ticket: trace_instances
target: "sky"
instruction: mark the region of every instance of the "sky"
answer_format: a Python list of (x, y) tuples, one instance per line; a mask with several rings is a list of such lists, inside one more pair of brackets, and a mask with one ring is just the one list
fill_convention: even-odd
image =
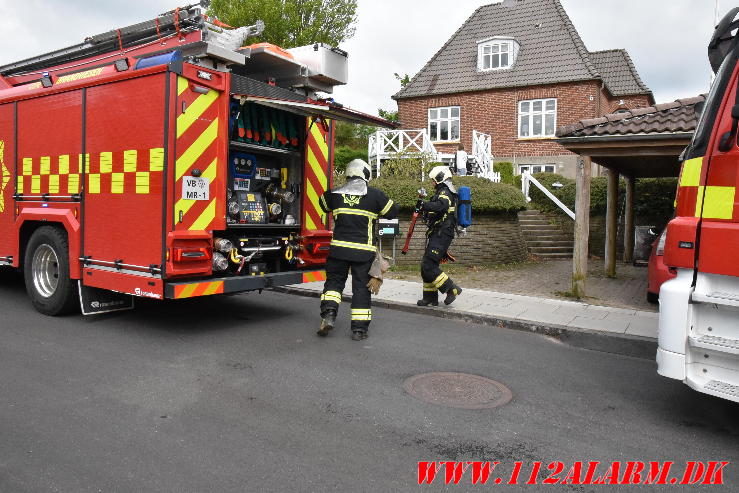
[[(713, 31), (715, 0), (560, 0), (590, 51), (619, 48), (628, 50), (642, 79), (653, 91), (657, 102), (665, 102), (706, 92), (710, 82), (710, 71), (705, 50)], [(396, 109), (391, 97), (400, 87), (393, 73), (415, 75), (478, 6), (496, 2), (487, 0), (358, 0), (358, 19), (355, 36), (340, 46), (349, 53), (349, 85), (335, 89), (334, 98), (344, 104), (375, 115), (378, 108)], [(0, 0), (0, 33), (0, 65), (78, 43), (88, 36), (149, 19), (181, 4), (175, 0)], [(732, 0), (719, 0), (719, 17), (737, 4)], [(195, 2), (184, 0), (182, 4)]]

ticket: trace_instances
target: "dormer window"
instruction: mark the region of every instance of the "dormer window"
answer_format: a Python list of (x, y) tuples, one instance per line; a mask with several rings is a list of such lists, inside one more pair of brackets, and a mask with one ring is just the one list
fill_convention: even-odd
[(511, 68), (515, 60), (518, 50), (519, 45), (515, 40), (508, 38), (501, 38), (495, 37), (478, 42), (478, 70), (483, 71), (498, 70)]

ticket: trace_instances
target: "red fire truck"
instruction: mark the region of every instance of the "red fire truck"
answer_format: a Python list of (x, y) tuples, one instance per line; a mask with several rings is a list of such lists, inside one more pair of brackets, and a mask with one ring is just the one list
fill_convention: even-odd
[(331, 185), (334, 120), (389, 126), (388, 121), (357, 112), (318, 96), (347, 81), (347, 54), (321, 44), (286, 50), (262, 43), (241, 48), (245, 39), (261, 32), (264, 24), (233, 29), (207, 17), (200, 5), (180, 8), (149, 21), (87, 38), (81, 44), (0, 67), (0, 264), (23, 270), (29, 296), (37, 310), (51, 316), (71, 311), (81, 303), (83, 314), (131, 308), (135, 297), (176, 299), (253, 290), (325, 279), (322, 269), (331, 239), (330, 227), (318, 204), (319, 196)]
[(663, 284), (660, 290), (660, 311), (657, 361), (659, 374), (680, 380), (698, 391), (739, 402), (739, 263), (735, 257), (739, 252), (739, 145), (739, 38), (737, 34), (739, 8), (734, 8), (718, 25), (709, 46), (709, 59), (716, 76), (692, 141), (684, 153), (677, 195), (676, 217), (668, 224), (664, 252), (665, 264), (677, 269), (677, 277)]

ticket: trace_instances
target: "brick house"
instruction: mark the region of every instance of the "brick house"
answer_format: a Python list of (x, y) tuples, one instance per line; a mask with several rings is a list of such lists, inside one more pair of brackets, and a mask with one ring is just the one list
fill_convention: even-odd
[(427, 129), (436, 149), (445, 153), (453, 153), (461, 142), (467, 151), (471, 150), (473, 130), (491, 135), (495, 162), (514, 161), (516, 174), (526, 169), (532, 172), (549, 171), (573, 177), (577, 156), (554, 141), (556, 127), (615, 112), (655, 104), (652, 92), (641, 80), (626, 50), (620, 49), (592, 52), (588, 51), (559, 0), (506, 0), (479, 7), (399, 93), (392, 96), (398, 103), (399, 117), (403, 129)]

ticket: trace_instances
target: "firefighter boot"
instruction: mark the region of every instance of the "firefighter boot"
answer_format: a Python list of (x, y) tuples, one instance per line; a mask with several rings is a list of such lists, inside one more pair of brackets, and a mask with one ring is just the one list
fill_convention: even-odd
[(355, 341), (360, 341), (368, 338), (368, 324), (357, 323), (353, 322), (351, 325), (352, 334), (351, 339)]
[(452, 282), (450, 287), (446, 291), (446, 297), (444, 300), (444, 305), (449, 305), (454, 302), (458, 295), (462, 294), (462, 290), (459, 286)]
[(429, 306), (438, 306), (438, 292), (436, 288), (432, 284), (428, 283), (424, 283), (423, 295), (422, 299), (417, 301), (417, 305), (422, 307)]
[(323, 337), (327, 336), (329, 332), (333, 329), (335, 322), (337, 314), (336, 310), (330, 309), (326, 309), (322, 314), (322, 318), (319, 330), (317, 331), (317, 335)]

